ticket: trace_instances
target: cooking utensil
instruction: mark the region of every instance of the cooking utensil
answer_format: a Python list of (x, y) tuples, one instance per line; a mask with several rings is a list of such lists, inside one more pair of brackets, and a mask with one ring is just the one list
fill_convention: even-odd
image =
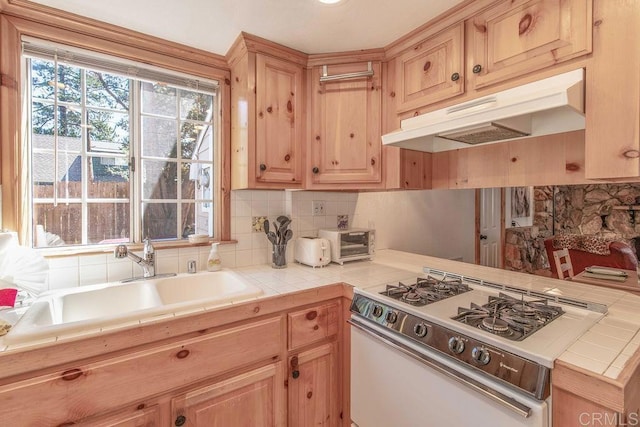
[(287, 229), (284, 235), (284, 241), (283, 243), (285, 244), (291, 239), (293, 235), (293, 231), (289, 229)]
[(275, 245), (279, 243), (277, 243), (277, 238), (275, 233), (273, 232), (269, 232), (268, 234), (267, 232), (267, 237), (270, 242)]
[(269, 230), (269, 221), (267, 220), (265, 220), (263, 224), (263, 229), (266, 235), (267, 234), (268, 236)]

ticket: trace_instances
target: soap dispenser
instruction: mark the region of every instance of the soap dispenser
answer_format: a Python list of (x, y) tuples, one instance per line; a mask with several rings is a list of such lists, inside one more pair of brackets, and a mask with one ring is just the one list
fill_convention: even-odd
[(221, 260), (220, 256), (218, 252), (218, 247), (219, 243), (212, 243), (210, 252), (208, 257), (207, 264), (207, 270), (211, 272), (221, 270)]

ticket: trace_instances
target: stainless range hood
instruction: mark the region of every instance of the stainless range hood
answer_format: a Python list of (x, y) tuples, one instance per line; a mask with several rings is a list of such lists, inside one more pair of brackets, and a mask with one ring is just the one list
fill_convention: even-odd
[(584, 71), (579, 69), (497, 93), (464, 103), (428, 113), (401, 121), (401, 129), (382, 136), (383, 144), (420, 151), (433, 152), (444, 151), (484, 144), (571, 131), (585, 128), (584, 107)]

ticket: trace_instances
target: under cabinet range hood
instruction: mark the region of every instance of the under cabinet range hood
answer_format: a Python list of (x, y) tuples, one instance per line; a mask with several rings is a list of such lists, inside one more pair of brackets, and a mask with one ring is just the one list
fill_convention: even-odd
[(401, 129), (382, 136), (383, 144), (421, 151), (436, 152), (510, 140), (573, 131), (585, 128), (584, 105), (584, 70), (579, 69), (486, 96), (478, 99), (452, 106), (407, 119), (401, 121)]

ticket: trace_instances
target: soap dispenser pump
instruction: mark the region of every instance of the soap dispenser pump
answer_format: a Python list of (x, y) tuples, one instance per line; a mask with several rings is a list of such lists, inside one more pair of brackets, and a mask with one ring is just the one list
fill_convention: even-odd
[(207, 270), (211, 272), (215, 271), (219, 271), (221, 268), (221, 260), (220, 256), (218, 252), (218, 247), (219, 243), (212, 243), (210, 252), (208, 257), (207, 264)]

